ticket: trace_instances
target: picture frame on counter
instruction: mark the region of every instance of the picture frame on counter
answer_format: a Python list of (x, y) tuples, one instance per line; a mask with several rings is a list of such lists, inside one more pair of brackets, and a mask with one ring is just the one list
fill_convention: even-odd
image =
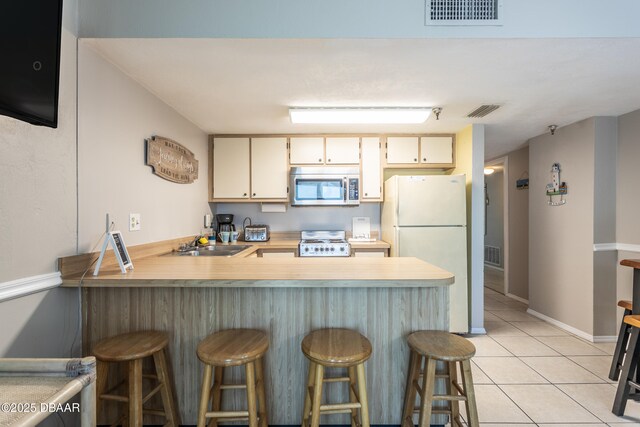
[(106, 234), (104, 243), (93, 273), (94, 277), (98, 275), (104, 256), (109, 246), (111, 246), (121, 271), (124, 275), (128, 269), (134, 270), (133, 264), (128, 252), (120, 231), (110, 231)]

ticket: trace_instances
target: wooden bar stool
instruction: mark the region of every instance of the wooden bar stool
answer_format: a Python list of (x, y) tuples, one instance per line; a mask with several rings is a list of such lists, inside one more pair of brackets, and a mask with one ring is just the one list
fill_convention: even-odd
[[(168, 343), (168, 337), (166, 333), (157, 331), (142, 331), (119, 335), (102, 340), (94, 347), (93, 354), (97, 360), (97, 406), (99, 414), (101, 400), (128, 403), (128, 411), (123, 418), (131, 427), (143, 426), (143, 414), (159, 415), (167, 418), (167, 426), (176, 426), (180, 425), (172, 390), (172, 382), (168, 373), (166, 350)], [(109, 365), (112, 362), (128, 362), (128, 377), (110, 390), (106, 390)], [(164, 410), (146, 409), (142, 406), (160, 391)], [(147, 375), (142, 372), (143, 358), (153, 356), (156, 375)], [(152, 380), (157, 383), (146, 396), (143, 396), (143, 378)], [(123, 396), (112, 393), (124, 383), (128, 384), (128, 396)]]
[(635, 380), (636, 370), (640, 353), (640, 344), (639, 340), (640, 332), (640, 315), (628, 315), (624, 317), (623, 322), (631, 327), (631, 331), (627, 350), (621, 370), (616, 394), (612, 411), (616, 415), (621, 417), (624, 413), (630, 390), (632, 387), (636, 390), (640, 390), (640, 384)]
[(616, 381), (618, 380), (624, 357), (626, 351), (631, 329), (631, 326), (624, 322), (624, 318), (627, 316), (632, 314), (632, 302), (627, 300), (620, 300), (617, 305), (624, 309), (623, 320), (621, 323), (620, 329), (613, 357), (609, 375), (609, 379)]
[[(305, 394), (305, 400), (302, 419), (302, 427), (318, 427), (321, 414), (351, 413), (351, 427), (370, 427), (368, 408), (364, 363), (371, 356), (372, 348), (368, 339), (356, 331), (338, 328), (330, 328), (317, 330), (310, 333), (303, 339), (301, 346), (303, 352), (309, 360), (308, 385)], [(332, 382), (348, 382), (350, 399), (349, 403), (321, 404), (323, 384)], [(348, 377), (324, 378), (325, 367), (347, 368)], [(358, 409), (360, 413), (358, 418)]]
[[(401, 427), (413, 427), (413, 412), (419, 412), (419, 427), (429, 427), (431, 414), (450, 414), (452, 425), (464, 426), (460, 417), (458, 402), (464, 400), (467, 412), (467, 422), (470, 427), (478, 427), (479, 423), (473, 385), (470, 361), (476, 350), (473, 344), (465, 338), (445, 332), (437, 331), (418, 331), (409, 335), (408, 341), (411, 351), (403, 414)], [(435, 382), (436, 378), (446, 378), (446, 395), (434, 394)], [(449, 402), (449, 409), (435, 409), (431, 406), (434, 400), (443, 400)], [(445, 374), (436, 374), (436, 361), (444, 361), (447, 367)], [(463, 387), (458, 383), (456, 363), (460, 364)], [(420, 399), (419, 406), (415, 408), (416, 392)], [(421, 369), (424, 358), (424, 370)], [(418, 381), (422, 375), (422, 382)]]
[[(263, 357), (268, 349), (269, 341), (266, 333), (258, 330), (248, 329), (232, 329), (218, 332), (210, 335), (200, 342), (197, 349), (198, 358), (205, 364), (198, 419), (198, 427), (205, 427), (207, 418), (211, 419), (209, 427), (217, 427), (218, 419), (228, 421), (249, 420), (249, 427), (264, 427), (268, 425), (265, 393)], [(222, 411), (221, 406), (222, 390), (246, 389), (248, 411)], [(245, 366), (246, 384), (223, 384), (224, 368), (241, 365)], [(209, 412), (209, 402), (213, 408)]]

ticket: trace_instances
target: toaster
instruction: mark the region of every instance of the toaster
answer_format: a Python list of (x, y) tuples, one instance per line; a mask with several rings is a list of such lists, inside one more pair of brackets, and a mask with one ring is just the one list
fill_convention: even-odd
[(244, 241), (249, 242), (267, 242), (270, 238), (270, 233), (268, 225), (247, 225), (244, 229)]

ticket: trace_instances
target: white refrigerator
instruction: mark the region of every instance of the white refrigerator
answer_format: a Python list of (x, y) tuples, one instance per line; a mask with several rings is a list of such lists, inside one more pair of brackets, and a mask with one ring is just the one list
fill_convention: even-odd
[(466, 184), (465, 175), (430, 175), (428, 176), (393, 176), (385, 182), (381, 219), (382, 239), (391, 245), (391, 256), (416, 257), (455, 274), (455, 282), (450, 287), (449, 332), (468, 333), (467, 239), (466, 218)]

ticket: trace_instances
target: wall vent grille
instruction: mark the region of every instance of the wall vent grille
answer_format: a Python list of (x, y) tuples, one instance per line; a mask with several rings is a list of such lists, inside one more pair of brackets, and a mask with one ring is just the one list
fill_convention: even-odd
[(489, 246), (485, 245), (484, 250), (484, 260), (485, 264), (488, 264), (500, 267), (501, 265), (501, 247)]
[(426, 0), (426, 25), (502, 25), (502, 12), (503, 0)]
[(499, 106), (501, 105), (490, 104), (486, 104), (488, 105), (483, 105), (474, 110), (467, 115), (467, 117), (472, 118), (481, 118), (486, 116), (501, 107)]

